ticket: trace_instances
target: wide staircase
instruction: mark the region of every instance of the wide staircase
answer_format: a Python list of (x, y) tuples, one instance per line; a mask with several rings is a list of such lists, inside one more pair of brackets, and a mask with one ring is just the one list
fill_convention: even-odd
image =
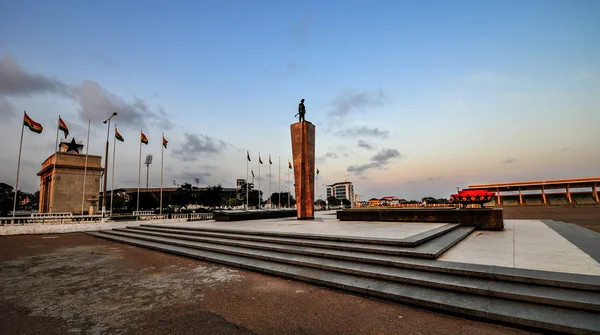
[(373, 238), (248, 230), (193, 227), (175, 227), (167, 225), (147, 225), (87, 233), (106, 239), (273, 275), (300, 280), (333, 288), (456, 314), (547, 332), (582, 334), (600, 334), (600, 276), (581, 275), (442, 261), (435, 259), (473, 232), (474, 227), (462, 227), (456, 224), (446, 224), (430, 231), (402, 239)]

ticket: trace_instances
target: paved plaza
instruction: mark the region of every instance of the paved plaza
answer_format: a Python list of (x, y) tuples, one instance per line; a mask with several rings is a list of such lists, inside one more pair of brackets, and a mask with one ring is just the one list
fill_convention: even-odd
[[(408, 333), (433, 334), (529, 334), (529, 331), (437, 312), (311, 284), (156, 251), (76, 233), (62, 234), (44, 234), (0, 237), (0, 314), (0, 328), (7, 334), (164, 334), (210, 333), (215, 334), (385, 334)], [(470, 264), (600, 276), (600, 256), (596, 246), (600, 244), (600, 234), (569, 223), (547, 219), (505, 219), (503, 231), (474, 231), (436, 259), (423, 261), (447, 264), (448, 268), (470, 268)], [(147, 226), (154, 227), (156, 236), (161, 234), (159, 226), (180, 229), (206, 229), (208, 240), (227, 235), (227, 231), (275, 233), (272, 238), (267, 235), (253, 237), (255, 241), (242, 239), (220, 247), (233, 250), (244, 244), (261, 245), (260, 238), (277, 239), (288, 234), (370, 239), (406, 241), (449, 227), (447, 223), (339, 222), (333, 212), (317, 212), (315, 220), (305, 221), (292, 218), (228, 222), (203, 221), (189, 222), (155, 221)], [(99, 224), (94, 230), (134, 227), (145, 222)], [(323, 265), (337, 266), (344, 263), (323, 259)], [(311, 250), (301, 245), (280, 246), (290, 249)], [(297, 261), (309, 261), (311, 256), (298, 256)], [(310, 243), (326, 243), (316, 239)], [(57, 232), (66, 229), (57, 225)], [(381, 249), (397, 247), (382, 245)], [(426, 295), (428, 288), (419, 289)], [(181, 240), (183, 244), (196, 242)], [(346, 252), (341, 249), (331, 254)]]
[[(438, 260), (466, 263), (560, 272), (600, 275), (600, 263), (581, 248), (551, 228), (542, 220), (504, 220), (504, 231), (476, 231), (441, 256)], [(329, 212), (316, 212), (314, 221), (306, 221), (293, 218), (229, 222), (193, 222), (172, 224), (173, 227), (192, 227), (213, 228), (237, 230), (300, 233), (371, 238), (403, 239), (441, 227), (444, 223), (415, 223), (339, 221)], [(587, 231), (592, 236), (596, 235), (600, 246), (600, 234)], [(555, 224), (570, 226), (574, 225), (560, 222)]]

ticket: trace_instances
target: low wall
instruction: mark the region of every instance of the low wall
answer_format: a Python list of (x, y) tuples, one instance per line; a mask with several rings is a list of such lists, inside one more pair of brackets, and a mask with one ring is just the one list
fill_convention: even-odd
[(428, 209), (424, 208), (422, 209), (352, 209), (342, 210), (337, 212), (337, 218), (341, 221), (382, 221), (405, 222), (431, 222), (460, 223), (461, 226), (474, 226), (478, 229), (483, 230), (503, 230), (503, 220), (502, 209), (475, 208), (457, 209), (446, 208)]
[(0, 226), (0, 236), (18, 235), (37, 234), (45, 234), (66, 233), (81, 232), (105, 230), (116, 228), (123, 228), (129, 226), (138, 226), (141, 224), (165, 224), (186, 222), (187, 218), (183, 219), (155, 220), (133, 221), (109, 222), (92, 222), (63, 224), (12, 224)]
[(215, 221), (231, 221), (254, 220), (290, 217), (297, 217), (297, 209), (284, 209), (282, 210), (260, 210), (238, 211), (216, 211), (212, 214)]

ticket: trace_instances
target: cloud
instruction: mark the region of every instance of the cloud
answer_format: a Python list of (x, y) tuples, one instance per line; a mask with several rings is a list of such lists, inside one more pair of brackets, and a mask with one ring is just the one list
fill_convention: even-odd
[(331, 108), (329, 112), (329, 116), (332, 121), (340, 122), (348, 116), (352, 114), (363, 113), (370, 107), (374, 107), (383, 105), (385, 97), (382, 89), (379, 89), (376, 93), (360, 92), (346, 92), (339, 96), (331, 104)]
[(291, 35), (293, 44), (298, 47), (301, 47), (305, 45), (310, 27), (312, 22), (312, 18), (313, 16), (312, 12), (306, 12), (301, 15), (298, 19), (293, 25), (291, 29)]
[(505, 160), (501, 163), (506, 164), (510, 164), (515, 162), (518, 160), (515, 158), (510, 158)]
[[(152, 122), (156, 125), (160, 124), (162, 128), (168, 130), (173, 126), (164, 110), (160, 106), (157, 113), (152, 111), (145, 101), (138, 98), (128, 101), (119, 96), (112, 94), (95, 81), (87, 80), (78, 85), (70, 86), (59, 80), (40, 75), (31, 74), (24, 70), (9, 56), (4, 56), (0, 61), (0, 94), (7, 96), (25, 96), (35, 94), (52, 93), (75, 100), (80, 104), (79, 117), (83, 121), (90, 119), (95, 122), (104, 120), (113, 112), (117, 112), (118, 116), (115, 120), (120, 124), (130, 125), (134, 124), (144, 126), (146, 121)], [(0, 98), (0, 113), (4, 114), (6, 109), (10, 107), (5, 99)]]
[(197, 135), (195, 134), (190, 134), (186, 132), (184, 135), (184, 141), (179, 148), (173, 150), (173, 155), (180, 158), (184, 161), (193, 161), (197, 160), (199, 156), (207, 154), (214, 154), (222, 152), (227, 147), (227, 143), (204, 134)]
[(410, 180), (406, 183), (410, 184), (414, 184), (426, 182), (438, 181), (442, 178), (440, 176), (434, 177), (433, 176), (419, 180)]
[(126, 102), (121, 97), (111, 94), (97, 83), (93, 81), (86, 81), (72, 89), (75, 97), (80, 105), (79, 115), (82, 120), (102, 121), (113, 112), (118, 112), (118, 124), (144, 124), (144, 116), (151, 116), (152, 114), (144, 101), (137, 99), (130, 103)]
[(15, 114), (15, 109), (13, 105), (5, 98), (1, 96), (0, 97), (0, 115), (3, 119), (7, 119), (13, 117)]
[(350, 128), (337, 132), (336, 134), (343, 137), (354, 137), (363, 136), (367, 137), (388, 138), (389, 136), (389, 131), (381, 130), (377, 128), (369, 128), (365, 126), (361, 126), (363, 127), (358, 127)]
[(327, 160), (332, 159), (336, 159), (340, 158), (338, 154), (344, 154), (344, 157), (347, 157), (347, 154), (345, 152), (347, 148), (346, 147), (342, 145), (338, 145), (337, 147), (333, 148), (329, 148), (327, 152), (323, 155), (317, 157), (317, 162), (320, 164), (324, 164)]
[(54, 93), (68, 95), (68, 88), (66, 84), (58, 80), (41, 75), (36, 75), (28, 73), (22, 69), (14, 60), (12, 57), (5, 55), (0, 61), (0, 93), (9, 96), (24, 96), (41, 93)]
[(563, 147), (559, 149), (561, 152), (569, 151), (571, 148), (569, 147)]
[(375, 148), (375, 146), (374, 145), (367, 142), (363, 140), (359, 140), (357, 144), (359, 148), (360, 147), (369, 150), (374, 150)]
[(366, 171), (370, 169), (376, 168), (380, 169), (389, 163), (389, 160), (394, 158), (402, 156), (398, 150), (394, 149), (386, 148), (381, 150), (374, 156), (369, 160), (372, 162), (368, 163), (359, 165), (352, 165), (348, 166), (347, 171), (356, 175), (360, 175)]
[(202, 185), (206, 185), (207, 183), (207, 178), (205, 177), (210, 177), (213, 175), (209, 172), (190, 172), (186, 171), (178, 174), (176, 174), (176, 178), (175, 180), (177, 184), (189, 183), (193, 185), (194, 186), (196, 186), (195, 178), (199, 179), (198, 185), (199, 183), (200, 187)]

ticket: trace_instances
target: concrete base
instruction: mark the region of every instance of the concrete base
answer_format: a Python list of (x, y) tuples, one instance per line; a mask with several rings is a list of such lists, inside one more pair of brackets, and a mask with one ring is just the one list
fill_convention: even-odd
[(433, 222), (460, 223), (461, 226), (473, 226), (480, 230), (503, 230), (503, 220), (502, 209), (489, 209), (485, 208), (469, 209), (442, 208), (430, 209), (426, 208), (420, 209), (414, 209), (348, 209), (337, 212), (337, 218), (342, 221), (383, 221), (406, 222)]
[(235, 221), (256, 220), (267, 219), (280, 218), (293, 217), (297, 215), (297, 211), (294, 209), (283, 209), (281, 210), (263, 210), (241, 211), (215, 211), (213, 214), (213, 219), (216, 221)]

